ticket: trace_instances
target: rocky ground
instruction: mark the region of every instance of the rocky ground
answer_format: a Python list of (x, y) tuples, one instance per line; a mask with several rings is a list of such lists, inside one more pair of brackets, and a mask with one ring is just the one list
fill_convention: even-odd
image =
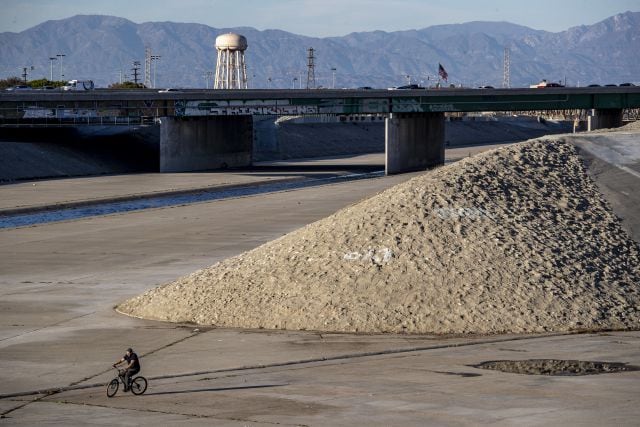
[(122, 303), (117, 309), (129, 315), (153, 319), (231, 327), (291, 329), (351, 332), (476, 333), (481, 334), (640, 328), (640, 254), (637, 244), (630, 239), (586, 172), (575, 147), (558, 139), (539, 139), (490, 151), (438, 169), (408, 181), (253, 250), (211, 266)]

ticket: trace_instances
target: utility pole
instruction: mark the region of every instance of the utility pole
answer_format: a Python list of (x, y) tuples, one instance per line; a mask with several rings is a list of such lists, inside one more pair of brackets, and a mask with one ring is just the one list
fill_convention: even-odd
[(134, 78), (134, 82), (137, 86), (138, 82), (138, 72), (140, 68), (140, 62), (138, 61), (134, 61), (133, 64), (133, 68), (131, 69), (133, 72)]
[(151, 51), (150, 47), (146, 46), (145, 49), (145, 54), (144, 77), (144, 86), (147, 88), (151, 88), (152, 84), (151, 79)]
[(53, 61), (57, 60), (57, 58), (55, 57), (49, 57), (50, 63), (50, 81), (53, 81)]
[(312, 47), (308, 49), (308, 62), (307, 85), (306, 89), (315, 89), (316, 85), (315, 78), (314, 50)]
[[(156, 71), (156, 67), (154, 61), (160, 60), (161, 56), (159, 55), (152, 55), (151, 48), (149, 47), (145, 47), (145, 57), (144, 80), (144, 86), (147, 88), (156, 87), (155, 80)], [(152, 74), (151, 70), (153, 64), (153, 80), (152, 78)]]
[(503, 85), (502, 83), (503, 88), (510, 88), (510, 51), (509, 47), (505, 47), (504, 50), (503, 76)]
[(23, 71), (22, 76), (25, 84), (27, 83), (28, 71), (30, 70), (34, 70), (34, 66), (29, 66), (31, 67), (23, 67)]

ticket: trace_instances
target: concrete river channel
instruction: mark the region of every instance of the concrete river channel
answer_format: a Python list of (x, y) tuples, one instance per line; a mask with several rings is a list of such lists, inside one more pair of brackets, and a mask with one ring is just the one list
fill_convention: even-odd
[(180, 194), (162, 195), (123, 201), (103, 202), (98, 202), (82, 206), (40, 209), (34, 212), (0, 215), (0, 229), (15, 228), (62, 221), (74, 220), (89, 217), (113, 214), (150, 209), (184, 205), (277, 192), (285, 191), (357, 180), (375, 178), (384, 176), (384, 171), (352, 174), (322, 178), (307, 179), (222, 189), (205, 190)]

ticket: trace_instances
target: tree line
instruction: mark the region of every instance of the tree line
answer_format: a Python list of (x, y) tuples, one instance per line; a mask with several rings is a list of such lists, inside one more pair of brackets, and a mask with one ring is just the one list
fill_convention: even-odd
[[(5, 89), (21, 85), (25, 85), (34, 89), (51, 88), (58, 88), (67, 84), (67, 81), (52, 81), (45, 78), (41, 79), (28, 81), (26, 82), (21, 78), (13, 76), (15, 77), (9, 77), (5, 79), (0, 79), (0, 90), (5, 90)], [(147, 88), (142, 84), (129, 81), (125, 81), (121, 83), (113, 83), (108, 86), (109, 89), (142, 89)]]

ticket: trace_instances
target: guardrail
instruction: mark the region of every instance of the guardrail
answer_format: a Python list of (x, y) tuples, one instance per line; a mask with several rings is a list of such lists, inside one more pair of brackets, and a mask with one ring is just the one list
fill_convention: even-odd
[(130, 117), (79, 117), (57, 118), (53, 117), (41, 118), (0, 118), (0, 126), (5, 127), (62, 127), (88, 125), (103, 126), (130, 126), (153, 125), (159, 123), (159, 119), (152, 116), (134, 116)]

